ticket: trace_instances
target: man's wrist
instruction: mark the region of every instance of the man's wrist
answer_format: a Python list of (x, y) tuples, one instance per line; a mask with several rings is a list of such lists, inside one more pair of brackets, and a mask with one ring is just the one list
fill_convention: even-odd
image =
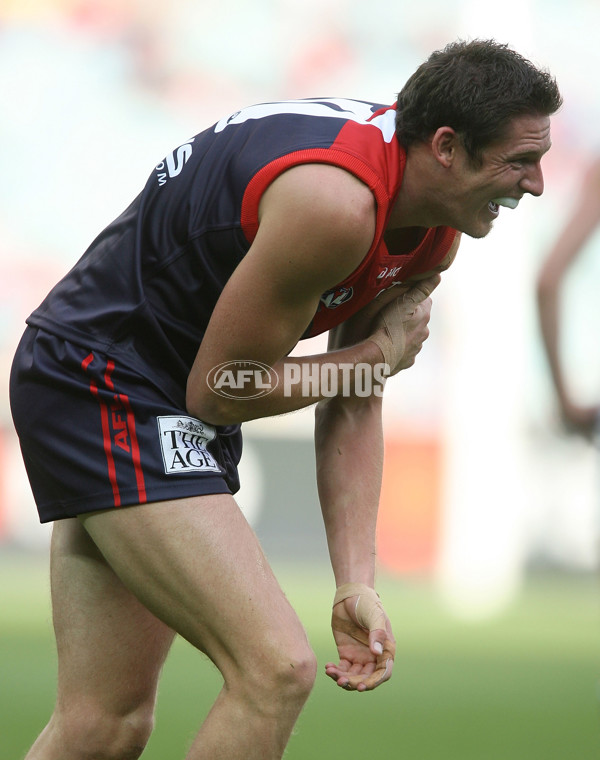
[(351, 582), (338, 585), (334, 598), (333, 606), (345, 600), (345, 599), (367, 593), (370, 594), (375, 593), (373, 585), (362, 583), (353, 583)]

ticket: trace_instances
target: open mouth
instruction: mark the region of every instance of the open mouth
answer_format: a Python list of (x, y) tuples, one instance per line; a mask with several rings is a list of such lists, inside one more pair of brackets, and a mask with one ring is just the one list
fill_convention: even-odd
[(508, 196), (506, 197), (500, 197), (492, 200), (488, 203), (488, 207), (491, 212), (496, 215), (499, 213), (500, 206), (502, 206), (511, 209), (516, 209), (519, 203), (519, 199), (512, 197)]

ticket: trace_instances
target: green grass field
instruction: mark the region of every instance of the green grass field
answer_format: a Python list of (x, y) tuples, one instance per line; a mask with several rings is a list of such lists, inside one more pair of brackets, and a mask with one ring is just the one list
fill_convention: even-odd
[[(552, 576), (529, 579), (521, 596), (502, 617), (480, 624), (464, 624), (449, 617), (440, 607), (435, 593), (426, 582), (381, 578), (378, 585), (399, 640), (393, 681), (368, 694), (344, 693), (321, 673), (285, 755), (288, 760), (348, 760), (362, 758), (410, 760), (590, 760), (600, 757), (600, 586), (593, 577)], [(49, 715), (54, 695), (55, 665), (45, 562), (38, 559), (8, 558), (0, 556), (0, 757), (4, 760), (20, 760)], [(177, 641), (167, 661), (159, 694), (156, 730), (143, 756), (144, 760), (176, 760), (185, 756), (185, 750), (220, 687), (220, 678), (211, 664), (184, 641)], [(283, 567), (277, 569), (282, 584), (304, 622), (321, 667), (334, 655), (328, 624), (331, 590), (329, 570)]]

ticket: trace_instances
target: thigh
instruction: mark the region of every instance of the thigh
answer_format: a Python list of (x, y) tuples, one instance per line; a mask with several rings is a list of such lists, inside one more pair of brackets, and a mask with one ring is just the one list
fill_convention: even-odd
[(113, 715), (125, 715), (141, 708), (153, 709), (159, 675), (175, 633), (147, 609), (123, 584), (96, 547), (77, 519), (60, 520), (54, 525), (51, 549), (51, 585), (54, 623), (58, 654), (58, 707), (84, 711), (89, 707)]
[(122, 580), (151, 611), (213, 660), (227, 681), (263, 666), (266, 653), (280, 650), (287, 657), (304, 656), (308, 645), (304, 629), (280, 587), (249, 524), (230, 495), (218, 494), (176, 500), (87, 515), (80, 518), (93, 539)]

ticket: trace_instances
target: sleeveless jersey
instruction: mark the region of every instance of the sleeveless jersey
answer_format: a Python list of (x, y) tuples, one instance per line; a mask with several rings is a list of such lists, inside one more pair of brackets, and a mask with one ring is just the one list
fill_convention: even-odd
[(362, 180), (374, 194), (377, 211), (375, 241), (360, 265), (350, 276), (322, 296), (319, 307), (303, 337), (314, 336), (346, 320), (382, 290), (439, 264), (448, 252), (456, 232), (449, 228), (426, 229), (415, 249), (402, 255), (390, 255), (382, 237), (402, 180), (406, 156), (395, 135), (395, 107), (344, 99), (312, 99), (262, 104), (240, 110), (175, 148), (154, 170), (141, 193), (124, 212), (97, 237), (75, 266), (54, 288), (27, 321), (69, 341), (125, 358), (129, 365), (148, 376), (168, 393), (180, 396), (211, 314), (226, 282), (251, 245), (258, 228), (258, 206), (264, 190), (282, 171), (302, 163), (328, 163), (344, 168)]

